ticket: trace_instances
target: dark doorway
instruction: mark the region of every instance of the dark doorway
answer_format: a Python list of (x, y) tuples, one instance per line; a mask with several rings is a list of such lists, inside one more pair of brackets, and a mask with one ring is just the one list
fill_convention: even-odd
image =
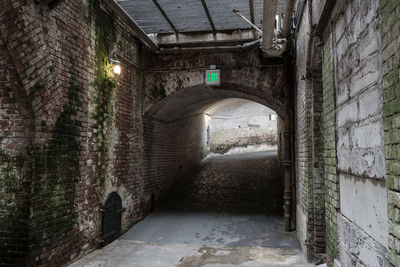
[(112, 192), (107, 198), (103, 207), (102, 228), (102, 239), (101, 246), (105, 246), (121, 236), (121, 221), (123, 209), (122, 208), (122, 200), (120, 196), (116, 192)]

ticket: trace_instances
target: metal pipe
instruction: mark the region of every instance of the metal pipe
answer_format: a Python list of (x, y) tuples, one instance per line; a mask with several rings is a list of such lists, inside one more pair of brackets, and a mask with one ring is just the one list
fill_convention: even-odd
[(262, 38), (262, 48), (263, 52), (267, 53), (272, 47), (273, 29), (274, 31), (275, 18), (277, 6), (277, 0), (264, 0), (263, 3), (263, 24), (262, 33), (263, 31)]
[(254, 5), (253, 0), (249, 0), (250, 15), (250, 19), (253, 24), (255, 23), (254, 14)]
[(221, 46), (200, 47), (186, 47), (166, 48), (160, 48), (160, 53), (170, 53), (191, 52), (206, 52), (227, 51), (234, 51), (248, 49), (252, 48), (261, 43), (261, 41), (262, 40), (259, 39), (239, 45)]
[(239, 10), (233, 9), (232, 11), (237, 15), (243, 19), (249, 24), (250, 24), (252, 28), (253, 28), (261, 33), (262, 33), (262, 30), (261, 30), (254, 24), (250, 21), (243, 15), (241, 14)]
[(251, 42), (248, 42), (241, 45), (241, 48), (245, 48), (254, 46), (261, 43), (261, 41), (262, 40), (258, 39)]

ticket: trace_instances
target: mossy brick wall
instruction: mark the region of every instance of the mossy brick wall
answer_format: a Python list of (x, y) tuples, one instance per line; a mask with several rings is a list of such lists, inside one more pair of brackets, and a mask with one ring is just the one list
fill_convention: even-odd
[[(11, 225), (0, 232), (0, 247), (0, 262), (6, 262), (10, 265), (22, 265), (25, 260), (28, 266), (61, 266), (98, 247), (101, 234), (101, 217), (100, 208), (109, 193), (116, 191), (121, 195), (126, 211), (123, 215), (123, 231), (145, 215), (146, 196), (141, 178), (142, 128), (141, 124), (143, 71), (139, 66), (140, 43), (125, 21), (116, 17), (108, 7), (96, 0), (66, 0), (50, 11), (46, 4), (30, 1), (14, 0), (1, 11), (0, 31), (1, 67), (0, 77), (1, 171), (0, 210), (9, 213), (1, 213), (0, 220), (4, 226), (6, 221)], [(111, 49), (116, 49), (122, 64), (122, 75), (114, 77), (107, 59)]]
[(0, 38), (0, 153), (0, 265), (5, 266), (17, 264), (24, 265), (28, 252), (29, 222), (30, 191), (31, 175), (30, 160), (28, 152), (29, 143), (33, 133), (33, 129), (32, 112), (16, 76), (9, 55), (5, 52), (4, 45), (4, 40)]
[[(331, 161), (336, 158), (336, 151), (331, 152), (331, 146), (336, 146), (335, 130), (335, 108), (333, 104), (335, 100), (333, 84), (333, 63), (331, 56), (327, 57), (327, 50), (331, 47), (321, 47), (322, 36), (316, 36), (315, 29), (320, 20), (321, 10), (326, 3), (311, 3), (307, 0), (301, 19), (296, 36), (297, 47), (296, 52), (297, 63), (296, 68), (297, 77), (296, 116), (295, 120), (296, 126), (296, 175), (298, 187), (297, 229), (300, 241), (305, 243), (303, 249), (306, 253), (308, 259), (318, 264), (326, 261), (326, 253), (330, 242), (328, 234), (331, 226), (327, 224), (327, 216), (331, 216), (326, 207), (332, 193), (327, 186), (332, 186), (326, 183), (326, 176), (331, 173), (332, 168), (336, 168), (336, 162)], [(328, 75), (332, 75), (329, 81), (332, 85), (328, 91), (325, 89)], [(327, 132), (327, 122), (330, 128)]]
[[(385, 266), (387, 255), (387, 220), (385, 180), (385, 165), (383, 139), (383, 95), (381, 69), (380, 14), (378, 1), (337, 1), (330, 15), (330, 20), (323, 32), (324, 53), (323, 74), (324, 79), (325, 163), (327, 247), (329, 265), (336, 260), (344, 266), (362, 264), (374, 266), (378, 265)], [(360, 246), (361, 241), (366, 245)]]
[(400, 1), (396, 0), (380, 0), (381, 22), (382, 61), (384, 95), (384, 130), (387, 187), (388, 191), (388, 206), (389, 228), (389, 261), (391, 266), (400, 266), (400, 177), (400, 81)]
[(314, 188), (313, 165), (313, 134), (314, 130), (313, 125), (313, 96), (312, 85), (307, 77), (306, 69), (308, 68), (309, 46), (310, 38), (309, 33), (311, 30), (309, 16), (307, 15), (308, 9), (308, 3), (307, 1), (297, 35), (296, 44), (296, 102), (295, 123), (295, 149), (296, 153), (295, 158), (296, 163), (297, 195), (297, 231), (303, 251), (305, 252), (309, 260), (313, 260), (315, 253), (314, 249), (316, 243), (314, 229)]
[(313, 199), (313, 214), (314, 218), (313, 223), (314, 247), (313, 245), (314, 255), (314, 262), (318, 264), (325, 262), (326, 255), (325, 252), (326, 245), (325, 238), (325, 194), (324, 171), (324, 144), (323, 121), (323, 100), (322, 77), (322, 51), (321, 47), (315, 45), (316, 39), (314, 38), (310, 38), (311, 45), (310, 46), (313, 54), (312, 61), (308, 63), (313, 67), (307, 69), (312, 70), (312, 73), (308, 75), (311, 79), (312, 95), (312, 144), (313, 148), (312, 153), (312, 169)]
[(327, 259), (330, 267), (337, 255), (337, 245), (338, 241), (337, 236), (337, 210), (339, 207), (339, 201), (338, 197), (339, 189), (337, 173), (336, 142), (336, 125), (335, 98), (334, 79), (332, 52), (332, 40), (330, 36), (324, 42), (322, 71), (323, 77), (323, 120), (324, 142), (324, 167), (325, 189), (325, 210), (326, 232), (326, 243)]

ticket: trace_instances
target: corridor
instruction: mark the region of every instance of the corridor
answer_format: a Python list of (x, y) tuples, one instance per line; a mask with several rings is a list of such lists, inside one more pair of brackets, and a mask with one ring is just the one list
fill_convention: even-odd
[(278, 166), (276, 151), (207, 157), (200, 165), (179, 179), (167, 196), (167, 200), (148, 216), (129, 230), (121, 238), (102, 249), (94, 252), (74, 263), (69, 267), (91, 267), (98, 266), (123, 267), (127, 266), (144, 267), (162, 267), (175, 266), (179, 267), (256, 266), (313, 266), (307, 263), (302, 253), (295, 232), (287, 233), (283, 231), (282, 202), (280, 196), (283, 188)]
[(400, 267), (400, 0), (35, 0), (5, 0), (0, 11), (0, 267), (124, 266), (141, 267), (301, 266), (325, 264), (329, 267), (375, 266)]

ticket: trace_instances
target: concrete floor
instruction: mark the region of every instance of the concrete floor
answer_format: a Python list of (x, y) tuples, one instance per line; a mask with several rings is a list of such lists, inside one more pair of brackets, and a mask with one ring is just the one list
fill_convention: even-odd
[[(166, 267), (170, 266), (185, 267), (205, 266), (210, 267), (247, 266), (314, 266), (306, 262), (301, 250), (295, 232), (287, 233), (283, 232), (283, 218), (280, 212), (276, 212), (276, 207), (264, 207), (271, 198), (264, 195), (280, 188), (280, 178), (277, 172), (276, 152), (259, 152), (247, 154), (207, 158), (200, 166), (177, 183), (164, 204), (125, 233), (120, 239), (101, 249), (95, 251), (71, 265), (71, 267), (83, 266), (88, 267), (100, 266), (121, 267), (129, 266), (136, 267)], [(272, 202), (272, 206), (277, 204)]]

